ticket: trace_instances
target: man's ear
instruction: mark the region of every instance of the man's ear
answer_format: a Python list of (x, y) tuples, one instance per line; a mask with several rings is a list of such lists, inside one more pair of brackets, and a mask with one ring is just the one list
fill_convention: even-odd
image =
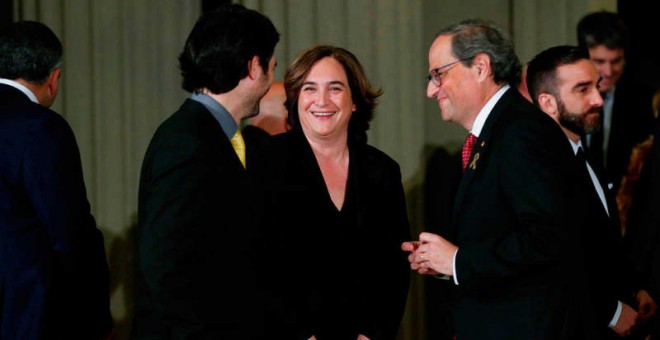
[(484, 53), (478, 53), (473, 59), (472, 65), (479, 79), (484, 79), (490, 76), (492, 72), (491, 71), (490, 57)]
[(58, 67), (52, 71), (47, 80), (47, 84), (48, 95), (53, 96), (53, 97), (57, 95), (59, 86), (59, 79), (61, 75), (61, 68)]
[(539, 108), (544, 112), (551, 116), (554, 119), (558, 121), (558, 103), (556, 98), (554, 95), (546, 93), (542, 93), (538, 95)]
[(261, 68), (260, 61), (259, 57), (255, 55), (252, 58), (248, 63), (248, 76), (249, 78), (254, 80), (258, 79), (260, 74), (263, 73), (263, 69)]

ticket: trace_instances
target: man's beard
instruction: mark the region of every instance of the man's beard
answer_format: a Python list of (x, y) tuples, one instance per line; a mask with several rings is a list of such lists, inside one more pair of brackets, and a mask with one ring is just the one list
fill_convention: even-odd
[(246, 119), (251, 118), (257, 116), (260, 112), (260, 106), (259, 101), (257, 101), (250, 111), (250, 113), (245, 117), (243, 118)]
[[(601, 108), (599, 107), (592, 106), (585, 111), (580, 113), (569, 112), (563, 102), (559, 101), (558, 103), (559, 115), (559, 119), (561, 126), (581, 136), (588, 134), (593, 134), (601, 130)], [(591, 115), (594, 113), (598, 113), (598, 115)]]
[(244, 119), (251, 118), (257, 116), (260, 112), (260, 102), (262, 98), (266, 95), (270, 88), (270, 86), (268, 86), (265, 91), (261, 94), (255, 102), (250, 112)]

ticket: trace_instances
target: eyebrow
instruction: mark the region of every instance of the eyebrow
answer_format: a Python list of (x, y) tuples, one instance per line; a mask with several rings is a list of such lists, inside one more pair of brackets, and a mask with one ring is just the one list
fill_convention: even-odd
[[(334, 80), (329, 82), (330, 85), (341, 85), (345, 87), (346, 85), (342, 82), (338, 80)], [(303, 86), (308, 85), (317, 85), (317, 82), (307, 81), (306, 81), (302, 84)]]
[(575, 90), (580, 88), (589, 86), (590, 85), (594, 83), (591, 81), (583, 81), (585, 82), (580, 82), (573, 86), (572, 89)]

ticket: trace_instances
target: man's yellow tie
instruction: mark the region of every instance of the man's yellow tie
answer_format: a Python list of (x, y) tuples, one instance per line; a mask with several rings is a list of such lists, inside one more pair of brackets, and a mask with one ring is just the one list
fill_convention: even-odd
[(240, 131), (241, 130), (237, 130), (237, 131), (231, 139), (230, 141), (244, 168), (246, 168), (245, 146), (244, 140)]

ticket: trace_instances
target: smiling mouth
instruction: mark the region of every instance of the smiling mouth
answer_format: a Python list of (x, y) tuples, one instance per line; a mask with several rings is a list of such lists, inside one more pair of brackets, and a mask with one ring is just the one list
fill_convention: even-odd
[(310, 112), (316, 117), (328, 117), (333, 115), (337, 112)]

